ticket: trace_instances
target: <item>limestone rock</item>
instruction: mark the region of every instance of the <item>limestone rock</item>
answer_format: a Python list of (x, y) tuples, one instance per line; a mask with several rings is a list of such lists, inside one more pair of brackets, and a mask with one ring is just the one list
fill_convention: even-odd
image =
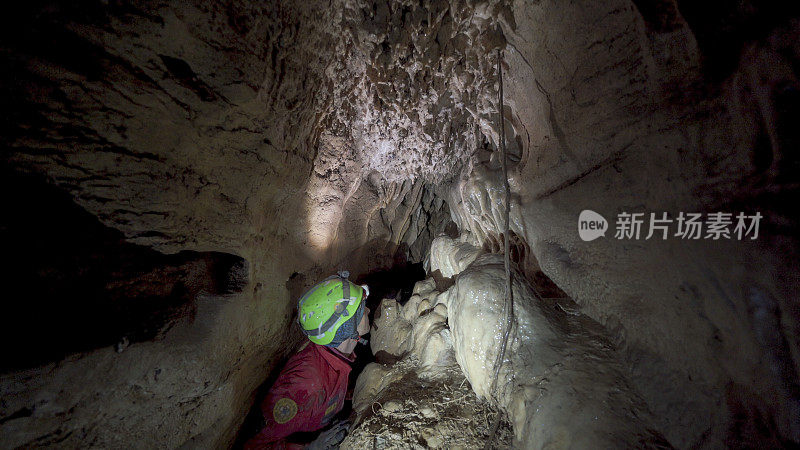
[(404, 319), (400, 314), (400, 306), (394, 299), (383, 299), (377, 311), (381, 314), (376, 314), (374, 318), (370, 333), (370, 345), (372, 353), (386, 352), (396, 357), (403, 356), (412, 346), (411, 336), (412, 330), (412, 324)]
[(439, 236), (431, 242), (430, 259), (430, 271), (433, 272), (439, 270), (443, 277), (452, 277), (462, 271), (477, 258), (481, 251), (480, 249), (468, 243), (455, 240), (447, 236)]
[(514, 427), (516, 445), (526, 448), (567, 448), (653, 446), (666, 445), (664, 438), (652, 430), (652, 420), (643, 401), (627, 381), (621, 364), (607, 340), (585, 316), (567, 316), (565, 312), (535, 296), (525, 280), (514, 270), (512, 287), (514, 302), (513, 324), (499, 372), (494, 369), (508, 320), (504, 309), (506, 276), (501, 255), (491, 254), (479, 257), (456, 278), (456, 283), (447, 293), (449, 319), (456, 359), (476, 394), (483, 398), (494, 399), (507, 410)]

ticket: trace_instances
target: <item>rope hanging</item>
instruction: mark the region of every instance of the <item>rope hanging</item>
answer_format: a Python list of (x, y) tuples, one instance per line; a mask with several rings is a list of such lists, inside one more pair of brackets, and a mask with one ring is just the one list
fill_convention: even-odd
[[(505, 199), (504, 226), (504, 261), (506, 281), (504, 301), (505, 321), (505, 328), (502, 343), (495, 362), (491, 391), (496, 390), (501, 366), (505, 356), (506, 348), (514, 319), (513, 308), (513, 296), (510, 263), (510, 241), (509, 237), (510, 219), (510, 205), (511, 199), (505, 148), (503, 83), (502, 74), (502, 54), (500, 49), (497, 49), (497, 63), (499, 90), (499, 109), (500, 149), (501, 164), (503, 175)], [(484, 448), (489, 449), (494, 441), (500, 422), (502, 414), (499, 410), (495, 419), (489, 439)], [(495, 392), (495, 395), (499, 401), (499, 393)]]

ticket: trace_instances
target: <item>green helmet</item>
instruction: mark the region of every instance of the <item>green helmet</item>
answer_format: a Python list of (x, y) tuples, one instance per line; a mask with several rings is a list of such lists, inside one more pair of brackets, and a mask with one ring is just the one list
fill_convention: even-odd
[(312, 342), (321, 345), (326, 345), (332, 342), (338, 329), (357, 312), (364, 296), (363, 288), (347, 280), (348, 272), (343, 272), (338, 275), (330, 277), (308, 290), (300, 299), (298, 305), (298, 319), (302, 329)]

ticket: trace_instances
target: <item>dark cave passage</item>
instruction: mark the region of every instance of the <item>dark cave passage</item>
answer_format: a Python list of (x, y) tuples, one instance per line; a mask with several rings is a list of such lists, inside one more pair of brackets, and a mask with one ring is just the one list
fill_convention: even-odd
[(38, 177), (5, 171), (0, 176), (4, 211), (0, 232), (8, 264), (2, 274), (5, 303), (0, 326), (4, 356), (0, 368), (4, 372), (57, 361), (69, 355), (112, 345), (122, 352), (127, 345), (159, 338), (177, 323), (193, 320), (195, 308), (193, 302), (198, 295), (220, 296), (239, 293), (248, 282), (248, 262), (237, 256), (225, 253), (183, 251), (173, 255), (165, 255), (143, 246), (127, 243), (122, 233), (101, 224), (98, 219), (76, 205), (69, 196)]
[(354, 281), (358, 284), (367, 284), (370, 288), (370, 293), (367, 306), (374, 312), (381, 300), (385, 298), (395, 298), (400, 304), (404, 303), (410, 298), (415, 284), (425, 278), (426, 274), (422, 262), (414, 263), (403, 261), (396, 261), (394, 265), (387, 269), (380, 269), (356, 277)]

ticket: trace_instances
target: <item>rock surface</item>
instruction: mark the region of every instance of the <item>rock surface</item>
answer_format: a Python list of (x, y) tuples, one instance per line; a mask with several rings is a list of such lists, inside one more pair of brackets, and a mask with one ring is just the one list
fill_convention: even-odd
[[(476, 396), (456, 361), (451, 330), (448, 325), (447, 310), (442, 303), (433, 308), (439, 293), (429, 279), (416, 284), (412, 297), (402, 306), (392, 299), (383, 299), (371, 328), (371, 349), (377, 361), (367, 365), (357, 379), (353, 396), (353, 409), (357, 418), (341, 447), (347, 449), (378, 448), (479, 448), (484, 446), (491, 433), (491, 421), (501, 412), (489, 402)], [(506, 448), (512, 441), (510, 424), (504, 420), (495, 442)]]
[[(401, 154), (420, 157), (413, 170), (379, 161), (369, 166), (363, 158), (375, 149), (364, 147), (351, 123), (374, 99), (374, 91), (355, 96), (356, 88), (366, 86), (366, 69), (377, 63), (365, 52), (379, 44), (372, 38), (362, 42), (353, 17), (365, 6), (343, 2), (324, 10), (311, 3), (279, 2), (268, 4), (199, 2), (126, 5), (104, 1), (78, 6), (25, 4), (4, 19), (2, 92), (11, 113), (3, 119), (4, 168), (43, 176), (110, 229), (120, 230), (128, 243), (170, 254), (184, 251), (224, 253), (246, 261), (249, 282), (239, 293), (221, 298), (194, 293), (192, 314), (179, 317), (178, 324), (153, 342), (134, 342), (118, 354), (110, 346), (23, 371), (3, 373), (0, 433), (3, 447), (47, 445), (118, 447), (132, 439), (146, 447), (191, 445), (218, 446), (232, 442), (256, 388), (302, 336), (290, 326), (294, 301), (304, 288), (343, 265), (356, 275), (401, 258), (423, 259), (420, 251), (449, 219), (447, 207), (429, 186), (437, 176), (413, 172), (432, 161), (419, 149)], [(461, 159), (453, 156), (437, 169), (444, 174)], [(38, 325), (33, 317), (19, 326), (30, 330)], [(157, 319), (162, 305), (143, 312)], [(382, 164), (395, 168), (377, 173)]]
[(448, 317), (456, 359), (476, 394), (482, 398), (493, 399), (508, 413), (514, 426), (516, 448), (625, 448), (636, 447), (655, 448), (670, 445), (653, 429), (652, 420), (645, 404), (626, 379), (617, 355), (599, 324), (578, 313), (568, 313), (553, 301), (546, 301), (535, 295), (525, 280), (512, 268), (513, 322), (504, 358), (497, 373), (495, 364), (500, 352), (507, 321), (504, 295), (506, 278), (502, 255), (493, 254), (479, 257), (456, 277), (455, 285), (439, 298), (450, 312)]
[[(797, 71), (788, 67), (798, 58), (797, 21), (773, 16), (794, 13), (749, 5), (751, 16), (735, 9), (727, 11), (740, 25), (723, 25), (708, 18), (716, 12), (678, 2), (676, 7), (654, 7), (641, 2), (607, 2), (601, 7), (581, 2), (565, 5), (545, 1), (532, 5), (519, 1), (513, 4), (514, 22), (502, 22), (507, 41), (505, 122), (523, 142), (522, 158), (511, 167), (511, 229), (528, 244), (541, 269), (589, 315), (614, 331), (633, 383), (654, 413), (657, 427), (675, 447), (720, 446), (752, 441), (798, 442), (800, 418), (797, 287), (797, 215), (787, 206), (797, 197), (796, 166), (782, 156), (787, 144), (796, 141), (796, 133), (783, 124), (797, 114), (795, 107), (778, 106), (788, 97), (797, 98)], [(611, 221), (621, 212), (666, 213), (673, 219), (681, 212), (762, 213), (765, 217), (758, 240), (684, 240), (678, 237), (645, 240), (647, 222), (640, 240), (601, 239), (582, 243), (576, 230), (578, 214), (586, 208), (598, 212)], [(498, 238), (502, 230), (502, 182), (495, 165), (484, 164), (467, 171), (451, 191), (449, 203), (461, 230), (472, 234), (475, 246)], [(765, 21), (754, 30), (745, 25), (753, 16)], [(753, 41), (741, 42), (747, 28), (753, 31)]]
[[(379, 445), (400, 448), (416, 447), (419, 441), (438, 448), (443, 442), (430, 442), (427, 436), (438, 435), (451, 446), (484, 447), (490, 437), (468, 418), (459, 418), (472, 426), (461, 435), (450, 430), (448, 415), (432, 423), (423, 419), (441, 416), (425, 406), (452, 403), (438, 383), (453, 386), (466, 384), (472, 391), (461, 396), (462, 408), (475, 407), (486, 409), (485, 402), (495, 405), (507, 413), (514, 430), (513, 444), (507, 436), (499, 443), (517, 448), (668, 448), (669, 444), (653, 428), (652, 418), (643, 400), (630, 385), (617, 353), (606, 332), (597, 322), (552, 300), (545, 300), (535, 294), (527, 280), (512, 267), (514, 314), (505, 357), (495, 372), (507, 320), (504, 293), (506, 277), (501, 254), (484, 254), (452, 274), (455, 283), (444, 292), (437, 291), (432, 278), (418, 283), (411, 298), (402, 306), (390, 298), (382, 301), (371, 330), (371, 345), (377, 361), (368, 365), (357, 380), (352, 404), (358, 418), (345, 443), (345, 448), (362, 448), (379, 439)], [(431, 252), (431, 261), (455, 260), (469, 245), (447, 246), (434, 241)], [(455, 443), (457, 438), (467, 437), (467, 443)]]

